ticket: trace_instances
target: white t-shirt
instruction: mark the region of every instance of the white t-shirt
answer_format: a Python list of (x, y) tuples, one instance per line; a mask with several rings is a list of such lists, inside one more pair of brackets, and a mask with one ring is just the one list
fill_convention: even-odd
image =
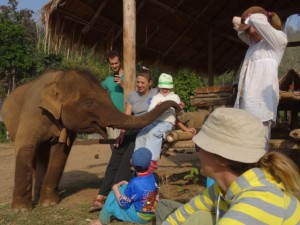
[[(163, 95), (159, 93), (154, 96), (151, 101), (148, 111), (150, 111), (155, 108), (155, 106), (159, 103), (169, 100), (172, 100), (179, 104), (181, 101), (178, 95), (173, 92), (170, 92), (167, 96), (163, 96)], [(175, 109), (173, 108), (171, 108), (167, 110), (157, 118), (157, 121), (166, 121), (171, 123), (174, 125), (176, 120), (175, 115)]]

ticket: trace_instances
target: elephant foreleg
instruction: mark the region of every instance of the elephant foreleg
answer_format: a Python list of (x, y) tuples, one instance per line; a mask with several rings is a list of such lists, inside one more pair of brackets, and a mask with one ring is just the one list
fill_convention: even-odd
[(49, 157), (49, 149), (50, 151), (49, 143), (41, 145), (37, 151), (35, 159), (34, 168), (35, 169), (34, 174), (34, 180), (33, 185), (34, 183), (33, 192), (33, 202), (34, 204), (38, 203), (43, 180), (46, 173), (48, 167)]
[(69, 147), (62, 143), (58, 143), (51, 147), (50, 152), (50, 156), (47, 170), (43, 180), (40, 196), (39, 203), (43, 205), (41, 206), (47, 207), (45, 206), (56, 205), (60, 200), (60, 198), (58, 194), (58, 186), (70, 151), (71, 147), (71, 144)]
[(23, 146), (18, 149), (16, 158), (15, 177), (15, 181), (14, 190), (13, 194), (12, 207), (14, 211), (26, 211), (31, 209), (32, 207), (32, 182), (33, 162), (34, 154), (32, 154), (34, 147), (30, 146)]

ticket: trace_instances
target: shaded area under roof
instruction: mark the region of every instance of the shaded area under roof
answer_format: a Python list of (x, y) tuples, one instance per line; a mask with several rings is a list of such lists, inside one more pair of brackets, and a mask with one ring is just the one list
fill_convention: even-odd
[[(200, 71), (218, 74), (237, 69), (242, 61), (247, 47), (238, 39), (231, 22), (233, 16), (239, 15), (250, 6), (259, 5), (270, 11), (276, 12), (284, 22), (290, 14), (300, 13), (300, 5), (298, 1), (292, 0), (279, 1), (275, 0), (255, 1), (237, 0), (225, 0), (221, 1), (213, 0), (136, 0), (136, 47), (137, 59), (152, 62), (158, 62), (176, 67), (187, 67)], [(123, 30), (123, 0), (52, 0), (41, 9), (42, 20), (46, 26), (48, 41), (58, 49), (63, 45), (72, 48), (80, 46), (93, 47), (99, 51), (107, 51), (111, 49), (122, 50)], [(211, 64), (213, 73), (209, 67), (209, 52), (211, 52)]]

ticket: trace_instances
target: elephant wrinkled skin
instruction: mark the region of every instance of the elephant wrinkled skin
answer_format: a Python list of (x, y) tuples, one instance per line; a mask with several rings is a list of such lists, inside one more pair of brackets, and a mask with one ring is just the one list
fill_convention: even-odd
[(142, 116), (129, 116), (122, 113), (114, 106), (109, 97), (107, 92), (100, 86), (98, 80), (90, 73), (86, 71), (72, 70), (67, 71), (60, 71), (46, 72), (35, 80), (19, 87), (4, 101), (2, 109), (3, 119), (5, 125), (12, 139), (15, 140), (16, 154), (15, 181), (12, 204), (13, 211), (26, 211), (32, 209), (32, 200), (37, 201), (44, 206), (55, 205), (60, 201), (58, 194), (58, 185), (64, 169), (68, 156), (77, 133), (98, 133), (107, 138), (105, 127), (112, 127), (124, 129), (131, 129), (143, 127), (155, 120), (160, 114), (170, 107), (174, 107), (176, 111), (180, 111), (180, 107), (174, 102), (168, 101), (160, 105), (150, 112)]

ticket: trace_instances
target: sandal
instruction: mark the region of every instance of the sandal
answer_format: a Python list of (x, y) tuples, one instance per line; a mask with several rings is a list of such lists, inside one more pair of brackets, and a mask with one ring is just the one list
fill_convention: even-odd
[(93, 204), (91, 208), (89, 209), (89, 213), (93, 213), (94, 212), (99, 211), (103, 208), (105, 201), (106, 200), (101, 197), (97, 197), (93, 202)]

